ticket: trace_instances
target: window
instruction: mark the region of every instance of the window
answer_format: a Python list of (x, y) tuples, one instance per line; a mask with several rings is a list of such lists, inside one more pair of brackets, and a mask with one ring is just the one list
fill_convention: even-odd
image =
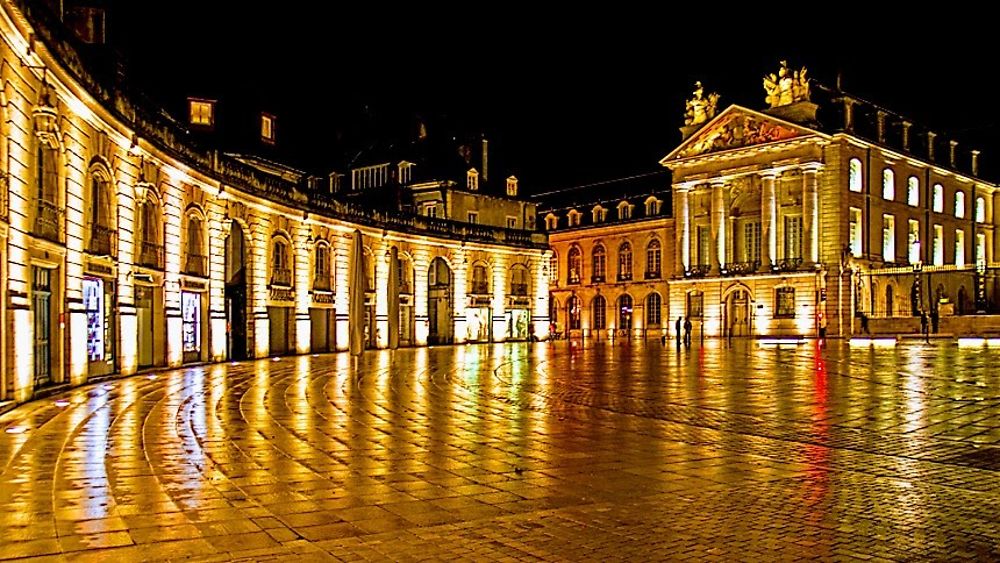
[(329, 290), (332, 288), (330, 270), (330, 249), (328, 245), (324, 244), (320, 244), (316, 246), (315, 253), (314, 273), (313, 288), (319, 290)]
[(965, 267), (965, 248), (964, 231), (960, 229), (957, 229), (955, 235), (955, 257), (954, 261), (956, 266), (960, 268)]
[(630, 295), (625, 294), (620, 297), (618, 302), (619, 306), (619, 319), (618, 330), (630, 330), (632, 327), (632, 321), (633, 301)]
[(944, 252), (943, 229), (942, 225), (934, 225), (933, 251), (933, 264), (939, 266), (944, 264)]
[(915, 176), (909, 176), (907, 183), (907, 201), (908, 205), (916, 207), (919, 206), (919, 179)]
[(210, 100), (189, 99), (190, 117), (190, 121), (191, 125), (209, 127), (214, 126), (214, 108), (215, 102)]
[(645, 212), (647, 216), (653, 216), (659, 214), (661, 202), (654, 197), (651, 197), (646, 200), (645, 205)]
[(743, 261), (747, 263), (759, 263), (760, 259), (761, 229), (761, 225), (759, 221), (748, 221), (743, 223)]
[(851, 252), (854, 257), (861, 257), (863, 252), (862, 233), (862, 211), (858, 208), (850, 207), (850, 238)]
[(264, 142), (273, 144), (275, 141), (275, 118), (268, 114), (261, 114), (261, 137)]
[(467, 216), (468, 223), (473, 224), (478, 224), (478, 212), (474, 212), (470, 211)]
[(894, 176), (893, 170), (887, 168), (883, 170), (883, 199), (890, 201), (894, 200), (895, 195)]
[(934, 212), (942, 213), (944, 210), (944, 189), (942, 185), (938, 183), (934, 185), (933, 190), (933, 204), (932, 202)]
[(545, 217), (546, 229), (550, 231), (555, 230), (557, 227), (558, 221), (558, 217), (550, 213)]
[(272, 247), (272, 273), (271, 284), (280, 286), (291, 287), (292, 282), (291, 269), (291, 265), (288, 258), (288, 245), (282, 240), (275, 240)]
[(90, 210), (88, 229), (89, 233), (89, 239), (88, 252), (100, 255), (109, 255), (113, 253), (112, 242), (116, 232), (112, 229), (111, 212), (112, 208), (110, 184), (106, 175), (102, 172), (92, 174)]
[(606, 251), (603, 245), (596, 245), (592, 252), (592, 282), (602, 282), (605, 280), (606, 272)]
[(632, 280), (632, 251), (629, 242), (624, 242), (619, 248), (618, 275), (619, 281)]
[(652, 293), (647, 297), (646, 304), (646, 326), (659, 326), (661, 323), (661, 299), (660, 295), (656, 293)]
[(581, 327), (581, 312), (580, 299), (574, 294), (569, 300), (567, 305), (569, 322), (569, 330), (579, 330)]
[(473, 267), (473, 271), (471, 289), (470, 293), (478, 295), (485, 295), (489, 293), (489, 288), (487, 270), (484, 265), (478, 264)]
[(156, 203), (150, 199), (146, 199), (139, 204), (140, 244), (138, 255), (138, 264), (158, 269), (163, 267), (163, 248), (160, 242), (160, 225), (158, 209)]
[(981, 223), (986, 223), (986, 210), (985, 201), (984, 197), (976, 197), (976, 212), (975, 216), (976, 222)]
[(438, 209), (435, 203), (425, 204), (424, 209), (426, 216), (431, 217), (437, 217), (437, 213)]
[(203, 276), (207, 274), (206, 269), (207, 262), (204, 247), (204, 239), (203, 224), (200, 218), (196, 216), (190, 216), (188, 219), (187, 232), (187, 250), (185, 266), (185, 273)]
[(506, 219), (506, 227), (509, 229), (517, 229), (517, 218), (512, 216), (507, 216)]
[(693, 291), (687, 294), (687, 314), (688, 318), (703, 318), (703, 293), (700, 291)]
[(955, 218), (965, 218), (965, 194), (961, 191), (957, 191), (955, 195)]
[(704, 266), (711, 264), (711, 245), (710, 228), (706, 226), (697, 226), (697, 255), (698, 259), (697, 264)]
[(784, 259), (798, 259), (802, 258), (802, 216), (786, 216), (784, 220)]
[(626, 201), (622, 201), (618, 206), (619, 219), (623, 220), (627, 220), (631, 218), (632, 206)]
[(548, 274), (549, 278), (549, 282), (553, 285), (558, 285), (558, 256), (554, 253), (550, 256), (549, 263), (549, 270)]
[(887, 262), (895, 262), (895, 239), (894, 216), (890, 215), (883, 215), (883, 260)]
[(647, 247), (647, 263), (646, 278), (649, 279), (659, 278), (661, 274), (661, 246), (659, 241), (655, 239), (650, 241)]
[(569, 211), (568, 216), (568, 227), (580, 226), (581, 213), (574, 209)]
[(986, 253), (986, 235), (983, 233), (977, 233), (976, 238), (976, 265), (977, 269), (985, 268), (987, 256)]
[(920, 224), (918, 220), (910, 219), (908, 222), (908, 260), (910, 264), (916, 264), (921, 262), (921, 246), (919, 228), (920, 230)]
[(582, 253), (579, 247), (573, 246), (570, 250), (567, 257), (568, 273), (568, 279), (567, 283), (572, 284), (578, 284), (581, 282), (582, 274)]
[(776, 291), (775, 307), (774, 318), (794, 318), (795, 314), (795, 289), (792, 287), (777, 287)]
[(201, 335), (200, 324), (200, 314), (201, 310), (200, 303), (200, 294), (197, 293), (184, 291), (181, 295), (182, 299), (182, 348), (183, 352), (194, 353), (200, 352)]
[(606, 301), (604, 297), (598, 294), (592, 301), (593, 330), (602, 330), (607, 328), (606, 317)]
[(862, 164), (860, 159), (856, 158), (852, 158), (849, 162), (849, 189), (853, 192), (863, 192)]
[(512, 197), (516, 197), (518, 194), (518, 180), (515, 176), (511, 176), (506, 179), (506, 192), (508, 196)]
[(606, 216), (607, 210), (601, 206), (598, 205), (593, 208), (592, 213), (594, 223), (600, 223), (606, 221)]
[(404, 185), (409, 184), (412, 180), (412, 175), (413, 163), (402, 161), (397, 164), (398, 170), (398, 181), (400, 185)]
[(38, 145), (36, 167), (36, 179), (37, 185), (35, 205), (35, 225), (34, 234), (59, 243), (62, 236), (62, 220), (63, 212), (59, 205), (58, 151), (47, 142), (39, 140)]
[(515, 265), (511, 271), (511, 294), (517, 296), (528, 296), (528, 283), (529, 273), (527, 267), (520, 265)]
[(478, 190), (479, 185), (478, 181), (479, 175), (476, 169), (472, 168), (467, 173), (467, 189), (472, 190)]

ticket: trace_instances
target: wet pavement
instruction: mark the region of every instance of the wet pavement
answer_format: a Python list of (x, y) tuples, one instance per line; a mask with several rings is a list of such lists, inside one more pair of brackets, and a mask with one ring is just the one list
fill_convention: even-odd
[(564, 343), (482, 345), (368, 352), (357, 363), (345, 353), (188, 368), (110, 381), (21, 406), (0, 418), (0, 558), (82, 561), (185, 560), (616, 560), (1000, 560), (1000, 350), (958, 348), (952, 343), (908, 344), (893, 348), (761, 348), (753, 343), (710, 343), (687, 350), (640, 344), (571, 349)]

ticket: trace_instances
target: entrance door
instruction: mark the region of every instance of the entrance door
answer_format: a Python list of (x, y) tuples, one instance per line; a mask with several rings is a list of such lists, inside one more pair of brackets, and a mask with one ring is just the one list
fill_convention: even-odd
[(747, 290), (736, 290), (729, 297), (728, 315), (730, 336), (750, 336), (749, 296)]
[(228, 337), (227, 342), (227, 352), (230, 360), (245, 360), (249, 358), (247, 343), (247, 306), (246, 271), (244, 263), (244, 234), (238, 222), (232, 221), (230, 229), (230, 235), (226, 242), (225, 299)]
[(447, 263), (441, 258), (436, 258), (432, 261), (428, 274), (428, 284), (429, 344), (440, 344), (453, 342), (454, 332), (454, 326), (452, 302), (452, 273)]
[(33, 267), (33, 283), (32, 302), (34, 317), (34, 369), (35, 388), (51, 384), (51, 331), (52, 327), (51, 316), (51, 270), (39, 267)]
[(152, 366), (154, 357), (153, 348), (153, 330), (154, 324), (153, 317), (154, 313), (153, 302), (153, 288), (144, 286), (135, 286), (137, 323), (138, 331), (137, 339), (138, 343), (138, 367), (147, 367)]

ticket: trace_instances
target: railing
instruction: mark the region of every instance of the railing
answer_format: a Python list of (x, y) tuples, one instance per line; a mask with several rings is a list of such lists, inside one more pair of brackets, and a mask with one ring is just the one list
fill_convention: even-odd
[(685, 273), (685, 277), (692, 278), (701, 278), (706, 276), (711, 270), (711, 265), (705, 264), (697, 264), (691, 266)]
[(657, 279), (661, 278), (661, 273), (658, 269), (657, 271), (646, 271), (645, 274), (645, 279), (648, 280), (653, 279)]
[(323, 272), (321, 273), (315, 273), (313, 281), (313, 289), (323, 291), (330, 291), (332, 286), (332, 279), (329, 273)]
[(159, 244), (148, 242), (141, 242), (138, 260), (139, 265), (153, 268), (162, 269), (164, 260), (164, 246)]
[(87, 249), (90, 254), (105, 256), (113, 256), (115, 252), (117, 233), (115, 230), (103, 225), (91, 224), (89, 228), (90, 233), (90, 237)]
[(482, 295), (489, 294), (488, 282), (482, 281), (473, 281), (471, 288), (471, 294), (480, 294)]
[(188, 253), (186, 257), (183, 273), (191, 275), (205, 276), (207, 271), (207, 257), (203, 255), (192, 254)]
[(739, 262), (726, 264), (726, 266), (720, 269), (720, 273), (722, 276), (745, 275), (756, 273), (760, 267), (760, 261), (751, 261), (749, 262)]
[(567, 285), (579, 285), (581, 282), (581, 276), (571, 270), (568, 275), (567, 280)]
[(528, 296), (528, 283), (511, 283), (511, 295), (516, 296)]
[(292, 270), (288, 268), (273, 268), (271, 275), (271, 286), (277, 286), (292, 287)]
[(62, 225), (65, 212), (56, 203), (42, 199), (36, 199), (36, 212), (33, 231), (34, 235), (47, 240), (58, 243), (62, 243), (63, 233)]
[(631, 281), (632, 279), (632, 275), (631, 271), (626, 273), (619, 273), (617, 277), (618, 282)]
[(411, 282), (407, 281), (402, 281), (399, 286), (399, 292), (402, 294), (413, 294), (413, 286)]
[(802, 258), (790, 258), (781, 260), (775, 263), (772, 269), (779, 272), (790, 272), (799, 270), (802, 266), (803, 262)]
[(603, 275), (593, 275), (591, 279), (591, 283), (604, 283), (605, 281), (605, 276)]

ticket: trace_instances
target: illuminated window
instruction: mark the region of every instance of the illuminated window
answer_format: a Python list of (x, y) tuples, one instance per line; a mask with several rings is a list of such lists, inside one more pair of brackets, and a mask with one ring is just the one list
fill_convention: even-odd
[(784, 259), (797, 259), (802, 258), (802, 216), (786, 216), (784, 220)]
[(986, 210), (985, 199), (981, 196), (976, 198), (976, 207), (975, 216), (976, 222), (983, 223), (986, 221)]
[(620, 297), (618, 302), (619, 316), (618, 330), (630, 330), (632, 327), (632, 323), (633, 301), (630, 295), (626, 294)]
[(965, 248), (964, 231), (960, 229), (957, 229), (955, 235), (955, 265), (960, 268), (965, 267)]
[(604, 246), (599, 244), (600, 245), (595, 246), (592, 252), (592, 282), (602, 282), (605, 280), (606, 272), (606, 251)]
[(568, 216), (568, 226), (570, 227), (579, 226), (580, 224), (582, 214), (574, 209), (569, 211)]
[(596, 223), (604, 222), (606, 220), (606, 216), (607, 210), (600, 205), (596, 205), (592, 210), (593, 222)]
[(965, 194), (961, 191), (957, 191), (955, 195), (955, 218), (965, 218)]
[(314, 260), (314, 273), (313, 288), (320, 290), (330, 290), (332, 287), (331, 283), (332, 279), (331, 273), (330, 247), (324, 243), (316, 246)]
[(646, 278), (649, 279), (659, 278), (661, 274), (661, 245), (659, 241), (655, 239), (650, 241), (647, 247), (647, 261)]
[(618, 208), (619, 219), (623, 220), (627, 220), (631, 218), (632, 207), (627, 201), (623, 201), (619, 203)]
[(647, 297), (646, 304), (646, 322), (647, 326), (657, 326), (661, 324), (661, 310), (662, 301), (660, 295), (657, 293), (652, 293)]
[(477, 170), (473, 168), (467, 172), (467, 189), (472, 190), (478, 190), (479, 185), (478, 181), (479, 177)]
[(204, 246), (204, 230), (203, 223), (199, 217), (193, 215), (188, 218), (187, 231), (187, 251), (184, 272), (189, 274), (203, 276), (207, 275), (207, 261)]
[(920, 224), (918, 220), (910, 219), (908, 222), (908, 260), (910, 264), (915, 264), (921, 262), (921, 245), (919, 229), (920, 229)]
[(558, 221), (558, 217), (555, 215), (550, 213), (545, 217), (546, 229), (550, 231), (557, 228)]
[(653, 216), (659, 214), (661, 202), (653, 196), (647, 199), (645, 203), (646, 215), (649, 216)]
[(478, 224), (478, 212), (469, 211), (467, 215), (467, 222), (471, 224)]
[(619, 248), (618, 277), (619, 281), (632, 280), (632, 253), (631, 246), (628, 242), (624, 242)]
[(214, 101), (207, 100), (189, 99), (190, 119), (191, 125), (210, 127), (214, 126)]
[(987, 256), (986, 251), (986, 235), (983, 233), (977, 233), (976, 238), (976, 263), (977, 269), (985, 268)]
[(862, 164), (860, 159), (856, 158), (852, 158), (849, 163), (849, 189), (853, 192), (863, 192)]
[(693, 291), (687, 294), (687, 318), (703, 318), (703, 293), (700, 291)]
[(558, 285), (558, 256), (553, 252), (552, 256), (550, 256), (549, 263), (549, 280), (552, 285)]
[(944, 211), (944, 187), (940, 184), (935, 184), (933, 188), (933, 211), (940, 213)]
[(438, 209), (436, 203), (432, 203), (424, 205), (424, 214), (429, 217), (437, 217), (437, 213)]
[(711, 247), (710, 228), (706, 226), (697, 226), (697, 254), (698, 260), (697, 265), (706, 266), (711, 264)]
[(907, 183), (907, 203), (911, 206), (919, 206), (919, 182), (918, 178), (914, 176), (909, 176)]
[(275, 119), (273, 116), (266, 114), (261, 114), (261, 136), (262, 140), (268, 143), (275, 143)]
[(399, 184), (404, 185), (410, 183), (412, 180), (412, 175), (413, 163), (403, 161), (398, 163), (397, 167), (398, 169), (398, 180)]
[(933, 264), (939, 266), (944, 264), (944, 252), (943, 229), (942, 225), (934, 225), (934, 234), (932, 250), (933, 252)]
[(883, 170), (883, 199), (890, 201), (894, 200), (895, 194), (894, 177), (894, 173), (892, 169), (887, 168)]
[(795, 314), (795, 288), (791, 287), (778, 287), (776, 291), (774, 318), (794, 318)]
[(518, 196), (518, 179), (514, 176), (509, 176), (506, 181), (506, 192), (508, 196), (513, 197)]
[(850, 207), (850, 236), (851, 252), (854, 257), (861, 257), (863, 252), (862, 237), (862, 211), (858, 208)]
[(569, 322), (569, 330), (579, 330), (581, 327), (581, 305), (579, 297), (574, 294), (569, 300), (567, 306), (567, 310)]
[(883, 260), (887, 262), (895, 262), (895, 239), (894, 216), (886, 214), (887, 215), (883, 215)]
[(575, 246), (570, 249), (567, 257), (568, 275), (567, 283), (572, 284), (580, 284), (582, 277), (582, 253), (579, 247)]
[(743, 254), (744, 262), (749, 263), (760, 263), (761, 234), (761, 223), (758, 221), (748, 221), (743, 224)]
[(512, 216), (507, 216), (506, 219), (506, 227), (509, 229), (517, 229), (517, 218)]
[(592, 307), (593, 329), (598, 330), (602, 330), (607, 328), (606, 317), (606, 301), (604, 297), (598, 294), (592, 301)]

